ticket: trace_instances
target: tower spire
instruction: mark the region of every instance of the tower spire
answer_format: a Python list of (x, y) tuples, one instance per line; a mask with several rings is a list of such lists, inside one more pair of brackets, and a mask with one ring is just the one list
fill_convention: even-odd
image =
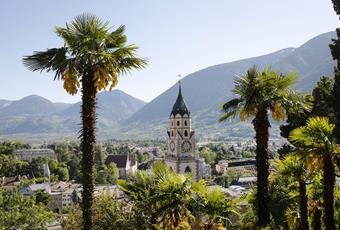
[(179, 87), (179, 95), (177, 95), (182, 97), (181, 88), (181, 80), (178, 81)]
[(181, 74), (177, 75), (179, 78), (178, 85), (179, 83), (179, 93), (181, 96)]
[[(181, 80), (178, 81), (179, 87), (178, 96), (176, 101), (173, 107), (171, 114), (175, 116), (176, 114), (180, 114), (182, 117), (184, 114), (188, 114), (189, 115), (190, 113), (183, 98), (181, 91)], [(179, 77), (181, 76), (179, 75), (178, 75)]]

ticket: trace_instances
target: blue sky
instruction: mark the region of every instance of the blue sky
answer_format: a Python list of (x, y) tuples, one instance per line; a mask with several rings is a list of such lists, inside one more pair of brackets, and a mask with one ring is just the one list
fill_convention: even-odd
[(22, 56), (31, 54), (35, 51), (62, 46), (62, 40), (53, 32), (55, 26), (63, 26), (76, 16), (84, 12), (94, 13), (105, 20), (109, 20), (114, 27), (125, 23), (127, 28), (126, 32), (129, 42), (140, 46), (139, 55), (150, 59), (150, 63), (147, 69), (121, 77), (118, 88), (136, 97), (148, 102), (173, 85), (178, 79), (177, 74), (186, 75), (208, 66), (273, 52), (286, 47), (297, 47), (309, 39), (319, 34), (333, 30), (340, 25), (331, 5), (331, 0), (287, 0), (283, 1), (263, 0), (170, 0), (166, 1), (156, 0), (126, 0), (122, 1), (110, 0), (60, 0), (56, 1), (38, 0), (25, 1), (13, 0), (6, 0), (1, 3), (0, 13), (1, 27), (0, 47), (1, 53), (0, 70), (0, 99), (6, 99), (15, 100), (31, 94), (40, 95), (55, 102), (75, 102), (80, 100), (80, 95), (71, 96), (64, 92), (61, 82), (54, 82), (52, 74), (42, 73), (31, 73), (23, 66), (21, 60)]

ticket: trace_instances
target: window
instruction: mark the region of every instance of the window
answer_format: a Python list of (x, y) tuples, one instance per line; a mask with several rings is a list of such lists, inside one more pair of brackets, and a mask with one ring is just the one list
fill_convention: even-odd
[(177, 121), (177, 126), (180, 126), (180, 121)]
[(185, 119), (184, 124), (186, 127), (187, 125), (187, 121)]
[(171, 132), (171, 136), (173, 137), (174, 136), (174, 132), (172, 130)]
[(190, 167), (188, 165), (185, 169), (185, 173), (190, 173), (191, 171)]
[(188, 135), (188, 131), (186, 129), (184, 132), (184, 136), (187, 137)]

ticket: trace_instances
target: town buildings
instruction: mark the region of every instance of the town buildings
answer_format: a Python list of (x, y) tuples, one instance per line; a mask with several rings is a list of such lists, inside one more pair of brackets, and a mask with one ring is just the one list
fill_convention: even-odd
[(251, 173), (256, 171), (256, 160), (251, 158), (241, 158), (243, 159), (225, 160), (220, 160), (215, 166), (216, 172), (223, 174), (225, 174), (231, 169), (239, 173), (243, 173), (247, 171)]
[(16, 150), (14, 153), (17, 159), (21, 160), (25, 160), (30, 161), (33, 159), (40, 158), (45, 158), (50, 160), (54, 160), (56, 158), (55, 153), (53, 150), (49, 149), (19, 149), (21, 150)]

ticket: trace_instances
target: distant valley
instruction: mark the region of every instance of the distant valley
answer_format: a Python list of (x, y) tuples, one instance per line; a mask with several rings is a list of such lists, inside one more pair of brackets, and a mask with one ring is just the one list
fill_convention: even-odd
[[(234, 86), (233, 81), (235, 76), (244, 73), (251, 65), (256, 65), (261, 68), (271, 65), (273, 69), (284, 72), (295, 71), (299, 74), (299, 81), (296, 87), (302, 91), (310, 91), (321, 76), (332, 76), (335, 63), (332, 59), (328, 46), (335, 34), (331, 32), (317, 36), (299, 47), (295, 48), (287, 48), (270, 54), (212, 66), (190, 74), (182, 79), (182, 90), (184, 98), (193, 116), (193, 126), (196, 130), (197, 137), (201, 140), (210, 139), (223, 139), (227, 138), (234, 139), (254, 137), (251, 122), (243, 123), (236, 121), (221, 124), (217, 121), (220, 114), (220, 107), (222, 103), (233, 97), (231, 90)], [(102, 139), (165, 139), (169, 113), (177, 96), (178, 88), (177, 83), (148, 103), (133, 97), (119, 90), (115, 90), (111, 92), (102, 92), (98, 94), (98, 137)], [(80, 126), (80, 102), (75, 104), (55, 103), (36, 95), (32, 95), (17, 101), (0, 100), (0, 136), (6, 138), (27, 138), (76, 137)], [(279, 132), (272, 132), (274, 138), (279, 136)], [(273, 124), (273, 129), (277, 130), (279, 125)]]

